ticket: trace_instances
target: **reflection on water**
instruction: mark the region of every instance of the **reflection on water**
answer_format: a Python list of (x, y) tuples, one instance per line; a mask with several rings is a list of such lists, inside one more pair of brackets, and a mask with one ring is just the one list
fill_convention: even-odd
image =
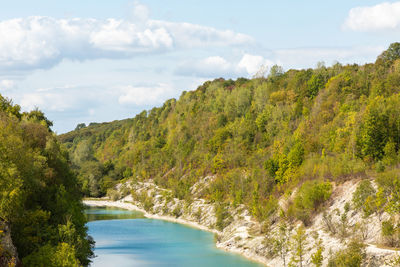
[(125, 267), (139, 266), (143, 267), (152, 266), (164, 266), (215, 267), (226, 266), (255, 267), (260, 265), (247, 260), (241, 256), (225, 252), (215, 247), (213, 234), (182, 225), (164, 221), (144, 218), (120, 220), (114, 220), (123, 216), (142, 216), (140, 213), (116, 209), (104, 208), (89, 208), (86, 213), (94, 220), (88, 223), (89, 233), (96, 242), (95, 253), (97, 257), (93, 259), (92, 267), (112, 266)]
[(121, 219), (131, 219), (144, 218), (143, 213), (136, 211), (125, 210), (117, 208), (111, 207), (92, 207), (88, 206), (85, 211), (85, 215), (86, 215), (88, 221), (106, 220)]

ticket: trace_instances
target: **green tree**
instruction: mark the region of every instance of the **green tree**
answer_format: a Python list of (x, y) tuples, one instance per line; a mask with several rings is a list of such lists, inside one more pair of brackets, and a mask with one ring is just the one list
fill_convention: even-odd
[(312, 98), (314, 98), (323, 87), (324, 87), (325, 83), (325, 79), (322, 74), (318, 73), (319, 74), (313, 74), (310, 79), (307, 83), (307, 87), (306, 96)]
[(311, 263), (315, 265), (313, 266), (320, 267), (321, 267), (324, 259), (323, 254), (322, 254), (325, 248), (324, 247), (322, 241), (323, 240), (318, 237), (318, 232), (313, 233), (313, 237), (315, 241), (315, 246), (314, 244), (315, 250), (316, 251), (312, 254), (311, 255)]
[(274, 254), (276, 254), (282, 259), (284, 266), (285, 267), (287, 266), (287, 257), (289, 252), (290, 238), (290, 231), (287, 224), (283, 222), (279, 224), (278, 232), (276, 236), (272, 241), (273, 242), (273, 246)]
[(377, 62), (381, 61), (385, 63), (390, 63), (399, 58), (400, 58), (400, 43), (396, 42), (391, 44), (390, 44), (389, 48), (379, 55), (377, 59)]
[(372, 185), (371, 181), (367, 180), (364, 180), (360, 182), (360, 184), (356, 187), (358, 188), (354, 191), (352, 201), (355, 209), (363, 211), (365, 216), (368, 216), (375, 212), (377, 208), (376, 207), (376, 191), (374, 187)]
[[(40, 110), (36, 110), (28, 113), (18, 114), (19, 108), (12, 108), (12, 101), (2, 103), (4, 109), (0, 109), (0, 219), (6, 221), (10, 226), (12, 240), (17, 249), (19, 257), (26, 266), (87, 266), (93, 254), (92, 250), (93, 240), (87, 235), (86, 220), (83, 213), (83, 206), (81, 202), (81, 194), (78, 182), (69, 165), (67, 152), (60, 146), (50, 128), (51, 124)], [(65, 265), (54, 261), (65, 257)], [(64, 225), (67, 217), (68, 223)]]
[(298, 263), (298, 266), (302, 267), (303, 265), (304, 255), (306, 251), (306, 247), (308, 244), (307, 237), (305, 229), (303, 225), (301, 225), (296, 229), (296, 233), (292, 236), (292, 242), (291, 246), (292, 248), (293, 256), (292, 260), (296, 263)]
[(268, 76), (269, 78), (273, 78), (278, 77), (282, 75), (283, 75), (284, 72), (282, 67), (278, 65), (273, 65), (270, 70), (270, 72)]
[(75, 129), (75, 131), (79, 130), (86, 127), (86, 124), (84, 123), (81, 123), (77, 124), (77, 125)]

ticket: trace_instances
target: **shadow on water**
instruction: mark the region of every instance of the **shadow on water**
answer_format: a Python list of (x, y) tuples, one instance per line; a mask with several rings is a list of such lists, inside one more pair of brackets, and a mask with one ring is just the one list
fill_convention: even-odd
[(85, 214), (88, 221), (108, 220), (123, 219), (134, 219), (145, 218), (142, 212), (137, 211), (125, 210), (119, 208), (107, 207), (94, 207), (86, 206), (85, 209)]

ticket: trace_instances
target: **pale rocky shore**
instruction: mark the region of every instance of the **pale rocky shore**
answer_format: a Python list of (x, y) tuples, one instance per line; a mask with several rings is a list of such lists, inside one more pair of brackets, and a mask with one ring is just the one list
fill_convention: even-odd
[[(216, 247), (230, 252), (237, 253), (247, 258), (268, 266), (284, 266), (283, 260), (278, 256), (271, 256), (267, 238), (277, 233), (277, 222), (271, 225), (267, 232), (261, 233), (262, 226), (251, 216), (249, 211), (242, 205), (235, 208), (229, 207), (228, 211), (230, 215), (226, 222), (226, 227), (221, 231), (216, 230), (216, 222), (215, 207), (213, 203), (208, 203), (204, 199), (194, 198), (190, 204), (183, 200), (166, 197), (168, 191), (159, 187), (152, 182), (130, 184), (118, 185), (116, 189), (120, 192), (133, 190), (137, 196), (144, 193), (152, 200), (152, 205), (145, 210), (144, 203), (133, 199), (131, 193), (118, 200), (114, 201), (107, 198), (95, 199), (87, 199), (82, 202), (89, 206), (108, 206), (143, 212), (144, 216), (148, 218), (158, 219), (183, 224), (203, 230), (215, 233), (216, 237)], [(313, 234), (318, 233), (324, 247), (323, 255), (324, 259), (323, 266), (327, 265), (330, 255), (341, 249), (345, 248), (348, 243), (357, 233), (349, 233), (352, 237), (342, 240), (327, 231), (322, 214), (314, 216), (313, 223), (306, 229), (307, 241), (308, 245), (305, 250), (303, 266), (311, 266), (311, 255), (315, 252)], [(388, 214), (383, 214), (380, 218), (372, 215), (365, 224), (368, 229), (364, 230), (363, 238), (366, 245), (366, 266), (391, 266), (384, 263), (400, 253), (395, 250), (377, 246), (381, 240), (380, 224), (382, 220), (386, 218)], [(333, 214), (344, 210), (345, 204), (351, 201), (352, 195), (359, 182), (352, 180), (335, 187), (329, 204), (326, 209), (327, 213)], [(351, 210), (348, 215), (348, 223), (349, 231), (356, 229), (355, 225), (363, 220), (361, 214)], [(202, 188), (213, 177), (206, 177), (191, 188), (194, 196), (198, 195), (198, 188)], [(289, 199), (280, 199), (281, 208), (285, 208), (285, 206)], [(292, 233), (294, 233), (295, 226), (300, 223), (293, 222)], [(290, 261), (291, 253), (287, 254), (286, 262)]]

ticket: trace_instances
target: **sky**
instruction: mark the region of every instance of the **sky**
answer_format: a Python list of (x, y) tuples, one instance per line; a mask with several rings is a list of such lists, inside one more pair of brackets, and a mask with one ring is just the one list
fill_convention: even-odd
[(392, 43), (398, 41), (400, 36), (400, 1), (345, 0), (329, 1), (306, 0), (302, 1), (236, 0), (185, 0), (144, 0), (138, 1), (116, 0), (71, 0), (67, 1), (41, 0), (1, 0), (0, 15), (0, 94), (11, 99), (25, 111), (40, 108), (54, 124), (53, 129), (58, 134), (72, 130), (80, 123), (100, 122), (131, 118), (142, 111), (160, 105), (169, 98), (178, 98), (183, 91), (193, 90), (206, 81), (221, 77), (228, 79), (242, 77), (250, 78), (262, 68), (267, 69), (276, 64), (282, 66), (285, 70), (315, 67), (322, 60), (327, 67), (336, 62), (344, 64), (362, 64), (375, 61), (376, 57)]

